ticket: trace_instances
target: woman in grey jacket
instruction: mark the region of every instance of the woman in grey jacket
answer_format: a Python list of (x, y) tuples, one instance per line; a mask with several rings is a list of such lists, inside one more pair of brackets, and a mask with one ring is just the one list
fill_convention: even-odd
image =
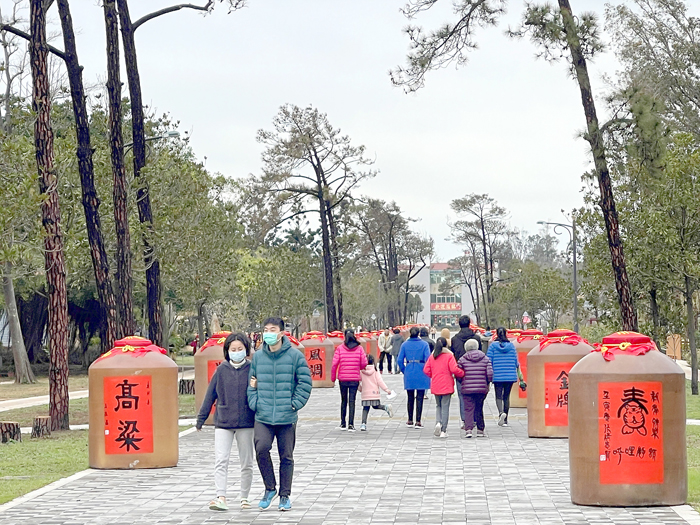
[(229, 459), (234, 438), (236, 439), (241, 466), (240, 508), (246, 509), (251, 507), (249, 496), (252, 482), (254, 458), (254, 426), (255, 414), (249, 407), (246, 395), (250, 363), (246, 358), (250, 355), (251, 342), (244, 333), (233, 333), (227, 337), (223, 347), (224, 360), (217, 368), (210, 382), (197, 418), (196, 429), (200, 431), (215, 402), (216, 406), (214, 418), (215, 432), (215, 462), (214, 477), (217, 497), (208, 504), (211, 510), (227, 511), (226, 490)]

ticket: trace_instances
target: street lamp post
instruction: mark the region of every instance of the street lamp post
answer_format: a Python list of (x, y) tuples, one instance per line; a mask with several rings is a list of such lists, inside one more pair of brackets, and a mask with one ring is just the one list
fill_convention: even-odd
[(574, 331), (579, 334), (578, 309), (578, 294), (577, 271), (577, 236), (575, 219), (575, 215), (572, 212), (572, 220), (571, 224), (542, 221), (538, 221), (537, 224), (544, 225), (550, 225), (554, 226), (554, 233), (558, 235), (561, 232), (556, 230), (563, 227), (569, 234), (572, 247), (573, 277), (573, 305)]

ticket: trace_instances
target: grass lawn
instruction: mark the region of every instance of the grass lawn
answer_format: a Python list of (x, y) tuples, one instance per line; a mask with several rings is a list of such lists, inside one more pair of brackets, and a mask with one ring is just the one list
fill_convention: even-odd
[(191, 354), (179, 355), (179, 354), (174, 356), (174, 361), (180, 366), (194, 366), (194, 356)]
[[(0, 412), (0, 420), (5, 421), (12, 421), (19, 422), (21, 426), (26, 427), (32, 425), (35, 416), (49, 415), (49, 408), (47, 404), (33, 407), (16, 409)], [(88, 405), (88, 398), (83, 399), (71, 400), (69, 404), (69, 420), (71, 425), (89, 424)], [(194, 395), (179, 395), (179, 413), (181, 417), (196, 417)]]
[(691, 382), (688, 380), (686, 380), (686, 414), (688, 419), (700, 419), (700, 395), (696, 396), (691, 395)]
[(700, 426), (694, 426), (686, 425), (687, 447), (688, 471), (688, 503), (696, 509), (700, 511)]
[[(44, 395), (49, 395), (49, 384), (48, 377), (39, 376), (36, 383), (32, 384), (0, 384), (0, 401)], [(86, 373), (80, 374), (71, 374), (69, 376), (69, 391), (86, 390), (88, 387), (88, 377)], [(2, 382), (10, 381), (8, 378)]]
[(73, 474), (88, 467), (88, 431), (64, 431), (53, 433), (51, 437), (42, 439), (32, 439), (28, 436), (23, 436), (23, 442), (4, 444), (0, 445), (0, 504), (37, 489), (55, 481)]

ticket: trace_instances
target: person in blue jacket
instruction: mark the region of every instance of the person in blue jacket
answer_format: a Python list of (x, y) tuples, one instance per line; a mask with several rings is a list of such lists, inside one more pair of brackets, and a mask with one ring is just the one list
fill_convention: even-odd
[[(408, 395), (407, 407), (408, 411), (408, 420), (405, 426), (419, 428), (423, 427), (421, 420), (425, 391), (430, 388), (430, 378), (422, 371), (430, 355), (429, 344), (419, 338), (420, 332), (419, 328), (411, 327), (409, 334), (410, 338), (402, 344), (397, 361), (400, 370), (404, 375), (404, 386)], [(413, 419), (414, 405), (416, 412), (415, 425)]]
[(498, 327), (496, 331), (496, 340), (488, 346), (487, 356), (491, 361), (493, 369), (493, 382), (495, 391), (497, 407), (499, 411), (499, 415), (498, 426), (508, 426), (508, 415), (510, 403), (509, 399), (513, 384), (518, 380), (520, 373), (516, 349), (513, 343), (509, 341), (505, 327)]
[(291, 345), (290, 339), (283, 335), (284, 321), (277, 317), (265, 319), (263, 333), (263, 343), (260, 349), (254, 354), (251, 362), (247, 392), (248, 404), (255, 414), (254, 433), (254, 441), (258, 466), (265, 486), (265, 493), (259, 503), (259, 508), (263, 510), (268, 509), (278, 494), (274, 468), (270, 454), (273, 441), (276, 437), (280, 461), (280, 469), (279, 510), (284, 511), (292, 510), (290, 498), (294, 466), (293, 452), (295, 444), (298, 413), (308, 402), (312, 388), (312, 378), (305, 356)]

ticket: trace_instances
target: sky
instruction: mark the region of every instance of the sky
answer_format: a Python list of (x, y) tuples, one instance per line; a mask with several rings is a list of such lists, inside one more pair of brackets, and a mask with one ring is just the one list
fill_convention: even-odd
[[(579, 90), (563, 63), (551, 65), (535, 58), (536, 49), (529, 41), (509, 39), (503, 31), (518, 24), (524, 2), (513, 2), (498, 27), (478, 31), (478, 48), (464, 67), (451, 66), (428, 74), (425, 87), (411, 95), (391, 85), (388, 71), (405, 62), (408, 46), (401, 0), (249, 0), (247, 8), (228, 15), (226, 5), (218, 5), (210, 16), (186, 9), (146, 22), (135, 34), (145, 103), (158, 114), (168, 112), (191, 137), (191, 148), (208, 169), (234, 178), (260, 173), (262, 147), (254, 140), (258, 129), (269, 129), (279, 107), (286, 103), (316, 107), (357, 144), (365, 145), (380, 174), (360, 186), (358, 194), (395, 201), (414, 220), (414, 230), (434, 237), (438, 261), (458, 256), (463, 249), (450, 241), (451, 201), (471, 193), (488, 194), (508, 210), (511, 227), (539, 232), (537, 221), (565, 221), (562, 211), (583, 205), (581, 175), (592, 166), (587, 145), (579, 136), (585, 125)], [(85, 83), (105, 82), (106, 70), (103, 15), (98, 0), (71, 1)], [(603, 76), (620, 68), (609, 51), (589, 65), (595, 94), (601, 96), (606, 88)], [(452, 19), (449, 0), (440, 0), (434, 9), (416, 20), (428, 29)], [(160, 0), (131, 0), (132, 19), (175, 2)], [(582, 0), (573, 2), (574, 12), (591, 11), (603, 16), (603, 0)], [(49, 16), (56, 22), (58, 17), (54, 6)], [(606, 114), (599, 99), (599, 113)], [(0, 0), (4, 8), (10, 0)]]

